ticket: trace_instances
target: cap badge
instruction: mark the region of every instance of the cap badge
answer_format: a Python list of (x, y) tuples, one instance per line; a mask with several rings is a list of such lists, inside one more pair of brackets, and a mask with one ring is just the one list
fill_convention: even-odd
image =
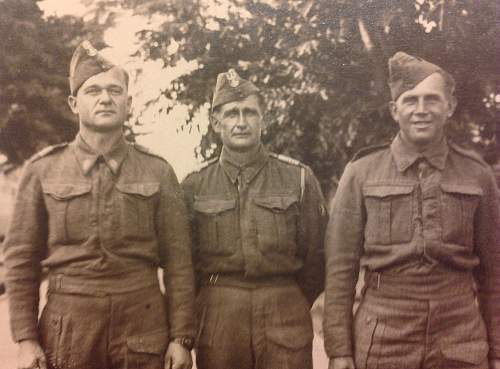
[(239, 80), (239, 76), (238, 75), (234, 69), (229, 69), (226, 75), (227, 78), (230, 86), (233, 87), (233, 88), (238, 86), (240, 82)]

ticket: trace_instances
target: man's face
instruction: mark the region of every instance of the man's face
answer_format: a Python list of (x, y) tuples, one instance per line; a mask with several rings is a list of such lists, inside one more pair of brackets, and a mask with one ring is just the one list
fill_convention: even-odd
[(91, 77), (82, 84), (77, 93), (76, 97), (69, 95), (68, 102), (74, 114), (79, 114), (80, 125), (90, 130), (98, 132), (106, 132), (116, 130), (121, 128), (127, 117), (132, 99), (128, 95), (126, 80), (123, 71), (115, 67), (107, 71), (100, 73)]
[(220, 106), (219, 111), (215, 114), (215, 118), (212, 123), (215, 132), (219, 134), (224, 146), (232, 150), (243, 152), (250, 151), (258, 146), (261, 141), (261, 132), (264, 127), (263, 116), (257, 95), (251, 95), (241, 100), (227, 103)]
[(445, 83), (444, 79), (440, 73), (434, 73), (425, 79), (412, 89), (404, 92), (396, 101), (390, 103), (390, 108), (393, 119), (398, 122), (402, 137), (405, 141), (413, 145), (418, 149), (424, 149), (433, 143), (441, 140), (444, 135), (444, 128), (448, 119), (452, 114), (456, 106), (456, 102), (454, 98), (446, 94)]

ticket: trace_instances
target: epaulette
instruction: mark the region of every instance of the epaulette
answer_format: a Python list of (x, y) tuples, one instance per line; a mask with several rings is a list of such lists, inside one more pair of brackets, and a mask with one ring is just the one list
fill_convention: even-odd
[(457, 143), (449, 142), (449, 146), (456, 152), (463, 156), (467, 157), (479, 163), (483, 166), (488, 168), (488, 165), (479, 154), (475, 151), (471, 149), (467, 149), (456, 144)]
[(186, 176), (199, 172), (211, 165), (215, 163), (219, 160), (219, 157), (215, 157), (215, 158), (210, 159), (202, 163), (201, 163), (188, 173)]
[(303, 197), (305, 189), (306, 177), (306, 165), (305, 165), (301, 162), (297, 160), (284, 155), (272, 153), (270, 153), (270, 156), (278, 160), (286, 163), (292, 165), (300, 167), (300, 202), (302, 202)]
[(58, 144), (57, 144), (46, 147), (32, 156), (29, 160), (29, 162), (33, 162), (42, 158), (63, 148), (67, 146), (69, 144), (66, 142)]
[(386, 148), (390, 147), (390, 143), (385, 143), (385, 144), (369, 146), (361, 149), (357, 152), (356, 152), (351, 160), (351, 162), (353, 162), (372, 153), (379, 151)]
[(292, 165), (304, 167), (304, 164), (297, 160), (284, 155), (272, 153), (268, 154), (272, 157), (277, 159), (281, 161)]
[(143, 153), (151, 156), (156, 157), (164, 161), (167, 161), (164, 157), (157, 153), (144, 146), (141, 145), (134, 142), (135, 143), (130, 143), (134, 148)]

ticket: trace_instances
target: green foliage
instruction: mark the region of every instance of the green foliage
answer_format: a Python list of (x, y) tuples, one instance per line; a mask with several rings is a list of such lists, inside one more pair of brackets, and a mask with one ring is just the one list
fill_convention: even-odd
[(0, 150), (12, 163), (20, 163), (44, 146), (70, 139), (76, 134), (77, 124), (65, 103), (69, 91), (67, 77), (68, 64), (74, 47), (73, 43), (80, 34), (83, 24), (72, 17), (42, 19), (42, 13), (34, 0), (2, 0), (0, 5), (0, 46), (2, 53), (0, 60)]

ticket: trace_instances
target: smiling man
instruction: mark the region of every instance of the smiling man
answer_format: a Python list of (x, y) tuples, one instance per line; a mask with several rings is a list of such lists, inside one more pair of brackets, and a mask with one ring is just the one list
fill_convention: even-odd
[(182, 183), (192, 219), (194, 239), (194, 260), (199, 286), (197, 300), (198, 314), (197, 369), (312, 369), (312, 325), (309, 310), (314, 300), (323, 287), (323, 235), (327, 217), (323, 197), (316, 178), (308, 167), (295, 160), (268, 152), (261, 143), (261, 135), (265, 125), (263, 118), (264, 106), (258, 88), (232, 71), (218, 75), (212, 106), (212, 127), (222, 140), (223, 147), (220, 157), (191, 174)]
[[(80, 131), (73, 142), (47, 148), (29, 160), (20, 183), (14, 213), (5, 244), (8, 293), (12, 334), (19, 347), (19, 368), (96, 369), (130, 368), (139, 369), (191, 369), (190, 350), (193, 342), (194, 286), (188, 218), (180, 186), (170, 165), (144, 148), (126, 142), (123, 137), (123, 127), (128, 115), (131, 101), (128, 95), (128, 74), (105, 58), (86, 40), (75, 51), (70, 66), (70, 108), (79, 118)], [(38, 322), (39, 288), (42, 268), (47, 270), (49, 283), (47, 303)], [(166, 297), (160, 291), (157, 273), (158, 267), (163, 268)]]
[[(448, 142), (445, 137), (445, 127), (455, 108), (454, 82), (451, 76), (441, 68), (424, 60), (399, 52), (389, 60), (391, 94), (390, 111), (401, 129), (392, 144), (363, 150), (347, 165), (334, 200), (326, 237), (327, 267), (324, 332), (326, 352), (330, 358), (330, 369), (392, 369), (462, 368), (473, 369), (500, 368), (500, 253), (498, 192), (493, 175), (486, 164), (476, 154)], [(354, 317), (352, 312), (356, 283), (360, 266), (365, 269), (365, 285), (361, 303)]]

